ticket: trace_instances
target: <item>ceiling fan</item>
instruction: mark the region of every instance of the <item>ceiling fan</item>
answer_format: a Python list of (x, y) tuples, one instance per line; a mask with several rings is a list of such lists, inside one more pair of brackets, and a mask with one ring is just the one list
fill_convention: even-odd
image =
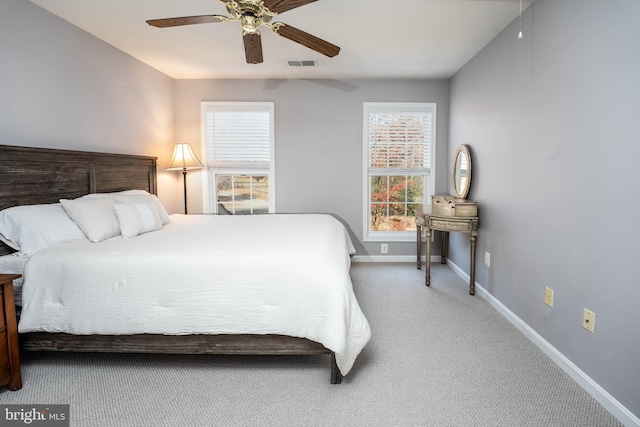
[(230, 16), (210, 15), (191, 16), (150, 20), (145, 21), (150, 25), (161, 28), (195, 24), (240, 21), (242, 28), (246, 62), (253, 64), (263, 63), (261, 36), (259, 29), (261, 25), (270, 29), (276, 34), (298, 43), (329, 57), (337, 56), (341, 48), (328, 42), (294, 27), (280, 22), (271, 22), (276, 15), (301, 6), (317, 1), (318, 0), (218, 0), (224, 4)]

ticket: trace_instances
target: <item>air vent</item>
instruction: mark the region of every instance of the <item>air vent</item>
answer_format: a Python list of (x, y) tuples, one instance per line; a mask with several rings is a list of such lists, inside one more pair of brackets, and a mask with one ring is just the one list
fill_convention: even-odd
[(317, 67), (317, 63), (316, 60), (287, 60), (288, 66), (291, 67)]

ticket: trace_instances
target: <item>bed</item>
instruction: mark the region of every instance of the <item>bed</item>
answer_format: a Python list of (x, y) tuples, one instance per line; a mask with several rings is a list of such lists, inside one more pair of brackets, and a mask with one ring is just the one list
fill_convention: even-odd
[[(353, 247), (341, 223), (328, 215), (270, 215), (250, 217), (203, 215), (172, 215), (169, 222), (151, 232), (125, 237), (121, 235), (106, 238), (98, 244), (78, 239), (34, 252), (23, 265), (25, 271), (19, 327), (21, 348), (34, 351), (147, 352), (209, 354), (329, 355), (331, 383), (340, 383), (370, 338), (369, 326), (354, 296), (348, 272)], [(127, 194), (128, 189), (156, 194), (156, 159), (151, 157), (7, 146), (0, 146), (0, 210), (15, 206), (55, 204), (61, 199), (74, 201), (105, 193)], [(11, 254), (15, 249), (0, 243), (0, 255)]]

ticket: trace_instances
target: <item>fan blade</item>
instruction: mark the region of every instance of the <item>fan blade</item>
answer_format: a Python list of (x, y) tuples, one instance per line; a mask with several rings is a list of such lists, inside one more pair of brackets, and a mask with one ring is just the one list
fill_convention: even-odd
[(270, 11), (278, 14), (316, 1), (318, 0), (264, 0), (263, 4)]
[(246, 62), (252, 64), (257, 64), (263, 62), (263, 54), (261, 40), (261, 35), (258, 33), (244, 34), (243, 36), (245, 51)]
[(341, 48), (310, 34), (289, 25), (281, 23), (273, 24), (273, 30), (276, 34), (303, 45), (324, 55), (331, 57), (337, 56)]
[(224, 16), (216, 15), (203, 15), (199, 16), (180, 17), (162, 19), (148, 20), (146, 21), (149, 25), (161, 28), (177, 26), (196, 24), (208, 23), (227, 22), (228, 18)]

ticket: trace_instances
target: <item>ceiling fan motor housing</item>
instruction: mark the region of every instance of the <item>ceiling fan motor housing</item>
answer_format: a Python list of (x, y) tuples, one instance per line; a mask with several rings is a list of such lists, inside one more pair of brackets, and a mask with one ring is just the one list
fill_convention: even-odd
[(233, 17), (240, 20), (245, 17), (250, 17), (255, 18), (256, 26), (269, 23), (275, 14), (268, 10), (264, 5), (262, 0), (242, 0), (226, 3), (227, 10)]

